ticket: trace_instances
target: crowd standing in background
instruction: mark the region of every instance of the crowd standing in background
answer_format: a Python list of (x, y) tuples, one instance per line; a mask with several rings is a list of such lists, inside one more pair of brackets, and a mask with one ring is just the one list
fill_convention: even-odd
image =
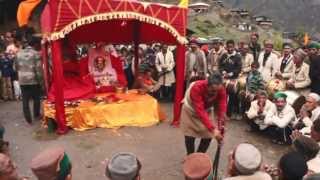
[[(248, 131), (265, 135), (275, 144), (284, 145), (292, 145), (292, 149), (280, 157), (277, 166), (263, 165), (263, 155), (253, 144), (241, 143), (235, 147), (229, 156), (229, 164), (226, 176), (228, 180), (253, 179), (270, 180), (272, 176), (282, 180), (305, 180), (319, 179), (320, 167), (320, 70), (320, 44), (313, 42), (304, 47), (294, 48), (292, 44), (283, 44), (282, 52), (275, 51), (273, 42), (268, 39), (260, 40), (258, 33), (252, 33), (247, 43), (242, 41), (238, 43), (231, 39), (225, 41), (221, 38), (213, 38), (208, 43), (209, 49), (204, 51), (201, 44), (194, 38), (190, 39), (185, 56), (185, 96), (182, 107), (180, 125), (184, 135), (187, 156), (183, 163), (183, 172), (187, 180), (207, 179), (211, 176), (212, 164), (206, 152), (213, 138), (219, 143), (223, 142), (224, 131), (223, 127), (225, 119), (240, 120), (248, 124)], [(113, 74), (103, 72), (105, 68), (114, 71), (111, 64), (107, 64), (105, 58), (98, 56), (102, 52), (108, 51), (114, 56), (119, 57), (128, 83), (128, 88), (137, 88), (148, 93), (163, 102), (173, 102), (175, 90), (175, 47), (160, 44), (140, 45), (138, 53), (138, 66), (134, 60), (134, 47), (130, 45), (107, 45), (96, 42), (94, 50), (89, 45), (79, 45), (77, 53), (78, 57), (89, 56), (89, 71), (95, 78), (96, 83), (101, 83), (100, 76)], [(35, 37), (31, 28), (23, 31), (16, 30), (0, 35), (0, 62), (1, 82), (0, 95), (2, 101), (17, 101), (22, 100), (23, 112), (25, 119), (29, 124), (41, 118), (40, 109), (40, 102), (43, 92), (43, 86), (41, 64), (40, 39)], [(33, 159), (31, 165), (32, 170), (39, 180), (57, 179), (61, 180), (71, 179), (72, 163), (63, 148), (58, 147), (46, 150)], [(140, 172), (143, 166), (137, 157), (133, 153), (123, 152), (115, 155), (107, 162), (105, 175), (110, 179), (136, 180), (141, 178)], [(17, 173), (6, 150), (9, 143), (3, 140), (4, 128), (0, 126), (0, 179), (11, 180), (23, 179)], [(196, 137), (201, 139), (199, 146), (195, 147)], [(33, 100), (33, 111), (29, 106), (29, 100)], [(213, 123), (213, 119), (217, 119), (217, 124)]]

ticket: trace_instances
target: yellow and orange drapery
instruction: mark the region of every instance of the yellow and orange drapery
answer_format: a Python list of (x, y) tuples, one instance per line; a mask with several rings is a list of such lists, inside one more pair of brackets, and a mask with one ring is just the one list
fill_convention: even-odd
[[(155, 98), (148, 95), (142, 95), (138, 94), (136, 90), (132, 90), (127, 93), (115, 94), (120, 100), (114, 103), (97, 103), (90, 100), (82, 100), (77, 107), (66, 107), (66, 122), (68, 126), (78, 131), (82, 131), (95, 128), (117, 128), (125, 126), (142, 127), (146, 127), (154, 125), (165, 119), (165, 114), (161, 111), (160, 106)], [(54, 107), (45, 101), (44, 104), (44, 114), (47, 120), (49, 118), (55, 119), (55, 111)], [(102, 94), (97, 96), (104, 97), (113, 94), (112, 92), (107, 94)]]

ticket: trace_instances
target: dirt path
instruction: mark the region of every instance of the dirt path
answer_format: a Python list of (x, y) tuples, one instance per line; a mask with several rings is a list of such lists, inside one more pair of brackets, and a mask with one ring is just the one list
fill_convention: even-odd
[[(4, 102), (0, 104), (0, 120), (6, 128), (5, 140), (10, 141), (10, 151), (21, 175), (32, 177), (31, 179), (35, 179), (29, 167), (31, 159), (41, 150), (54, 145), (61, 145), (65, 148), (73, 163), (73, 172), (74, 180), (100, 180), (107, 179), (104, 177), (105, 165), (104, 160), (111, 157), (112, 154), (121, 151), (128, 151), (137, 154), (142, 163), (142, 175), (144, 180), (183, 180), (181, 169), (182, 161), (185, 154), (183, 137), (179, 130), (171, 127), (167, 121), (156, 126), (145, 128), (139, 128), (127, 127), (116, 130), (104, 129), (97, 129), (81, 132), (70, 131), (67, 135), (61, 136), (57, 136), (53, 134), (47, 134), (40, 126), (38, 121), (31, 127), (24, 122), (22, 114), (21, 105), (19, 102)], [(224, 145), (220, 167), (221, 171), (225, 170), (227, 165), (227, 154), (234, 146), (240, 142), (249, 142), (255, 144), (263, 153), (264, 161), (268, 163), (275, 163), (279, 157), (287, 148), (285, 147), (271, 144), (269, 139), (258, 135), (245, 132), (246, 126), (245, 122), (231, 121), (228, 125), (226, 140)], [(162, 107), (165, 109), (171, 120), (172, 110), (172, 104), (162, 104)], [(215, 143), (213, 143), (210, 148), (209, 154), (213, 155), (215, 151)]]

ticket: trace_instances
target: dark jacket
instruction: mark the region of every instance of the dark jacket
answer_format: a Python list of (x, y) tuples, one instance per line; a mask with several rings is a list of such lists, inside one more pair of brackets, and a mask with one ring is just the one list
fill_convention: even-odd
[(14, 74), (13, 64), (14, 64), (13, 60), (5, 57), (3, 58), (1, 58), (0, 61), (0, 69), (2, 77), (12, 77)]
[(320, 56), (313, 56), (315, 57), (310, 57), (310, 69), (309, 74), (311, 81), (311, 92), (314, 92), (320, 94), (320, 63)]
[(233, 74), (233, 76), (229, 77), (233, 79), (238, 77), (241, 71), (242, 65), (241, 56), (238, 54), (234, 52), (232, 55), (227, 54), (227, 53), (223, 55), (219, 61), (219, 68), (220, 72), (227, 71), (225, 72), (230, 73), (232, 72)]

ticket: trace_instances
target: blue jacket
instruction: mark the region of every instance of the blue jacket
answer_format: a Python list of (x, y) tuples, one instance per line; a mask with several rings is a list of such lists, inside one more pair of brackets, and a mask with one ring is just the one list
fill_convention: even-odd
[(0, 61), (0, 70), (3, 78), (4, 77), (12, 77), (14, 75), (13, 62), (14, 64), (13, 60), (5, 57), (3, 58), (1, 58)]

